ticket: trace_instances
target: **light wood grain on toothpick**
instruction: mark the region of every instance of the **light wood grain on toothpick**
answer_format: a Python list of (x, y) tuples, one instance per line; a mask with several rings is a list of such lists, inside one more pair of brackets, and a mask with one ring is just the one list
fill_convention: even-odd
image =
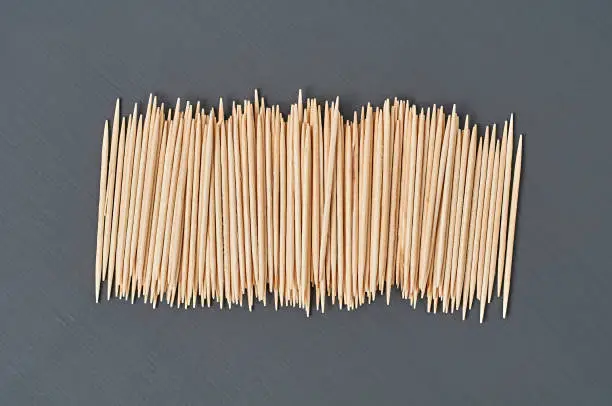
[(181, 248), (184, 237), (183, 227), (184, 221), (186, 181), (187, 180), (189, 145), (189, 141), (195, 131), (191, 117), (191, 107), (185, 112), (183, 135), (181, 149), (180, 162), (176, 184), (175, 202), (171, 230), (171, 236), (169, 252), (168, 277), (168, 289), (166, 294), (169, 299), (170, 305), (173, 306), (177, 291), (177, 286), (179, 277), (181, 254)]
[[(161, 108), (156, 119), (157, 124), (156, 131), (156, 135), (160, 139), (159, 154), (159, 159), (153, 160), (150, 168), (152, 177), (147, 179), (147, 183), (151, 181), (150, 198), (143, 201), (143, 210), (141, 222), (141, 231), (149, 229), (148, 243), (144, 233), (140, 234), (142, 239), (138, 246), (142, 246), (142, 256), (138, 256), (137, 263), (138, 268), (142, 262), (144, 276), (143, 276), (144, 282), (142, 288), (144, 292), (145, 303), (149, 298), (149, 294), (154, 276), (153, 270), (155, 247), (156, 242), (162, 191), (162, 185), (164, 165), (165, 162), (164, 157), (167, 149), (168, 133), (168, 126), (163, 116), (163, 111)], [(148, 223), (146, 215), (146, 207), (151, 206), (151, 214), (150, 227), (147, 227)], [(154, 201), (149, 205), (150, 200)], [(155, 171), (154, 166), (157, 166)]]
[(115, 273), (116, 257), (116, 253), (118, 234), (118, 229), (120, 213), (120, 203), (122, 183), (125, 142), (126, 125), (125, 116), (122, 119), (119, 135), (115, 181), (115, 185), (113, 202), (112, 219), (110, 239), (107, 291), (107, 299), (110, 300), (112, 290), (113, 282), (118, 283), (112, 279)]
[(104, 214), (106, 207), (106, 195), (108, 168), (108, 140), (109, 136), (108, 121), (105, 121), (103, 136), (101, 158), (100, 182), (99, 187), (99, 205), (98, 214), (97, 237), (96, 253), (95, 274), (95, 291), (94, 293), (96, 302), (99, 302), (99, 294), (102, 275), (103, 259), (104, 227)]
[(454, 263), (452, 254), (455, 243), (459, 246), (459, 233), (456, 229), (458, 224), (460, 225), (461, 214), (457, 214), (458, 202), (463, 196), (459, 197), (459, 181), (461, 166), (461, 156), (466, 152), (466, 148), (464, 140), (470, 136), (459, 129), (457, 144), (455, 151), (451, 190), (448, 235), (448, 239), (444, 256), (443, 265), (440, 281), (440, 297), (442, 301), (443, 312), (447, 312), (449, 302), (450, 302), (451, 285), (454, 286), (456, 276), (453, 272), (453, 267)]
[(135, 238), (134, 232), (135, 216), (137, 201), (137, 191), (139, 179), (139, 172), (142, 142), (142, 136), (143, 128), (142, 115), (140, 115), (137, 122), (136, 129), (135, 143), (133, 149), (133, 158), (131, 179), (132, 177), (128, 213), (127, 220), (126, 237), (124, 249), (123, 262), (124, 273), (123, 284), (123, 296), (127, 298), (130, 286), (135, 284), (136, 281), (135, 274), (130, 255), (132, 243), (132, 238)]
[(512, 267), (516, 221), (520, 183), (522, 158), (522, 134), (519, 138), (515, 163), (512, 188), (512, 196), (510, 208), (510, 214), (508, 230), (508, 236), (504, 275), (504, 285), (503, 308), (503, 318), (506, 318), (508, 308), (510, 289)]
[(482, 221), (478, 259), (477, 287), (476, 296), (481, 302), (482, 300), (483, 283), (486, 276), (485, 271), (485, 263), (487, 243), (487, 233), (489, 221), (490, 204), (494, 161), (495, 136), (491, 136), (488, 149), (487, 164), (485, 181), (484, 200), (482, 208)]
[(129, 265), (134, 274), (135, 279), (132, 284), (131, 293), (131, 299), (133, 304), (137, 292), (139, 292), (143, 282), (142, 268), (139, 268), (137, 263), (138, 245), (140, 241), (140, 235), (142, 211), (142, 206), (145, 199), (146, 167), (149, 154), (157, 153), (157, 145), (153, 146), (153, 142), (159, 142), (153, 139), (153, 129), (155, 116), (157, 115), (157, 99), (150, 94), (143, 126), (137, 179), (136, 196), (136, 206), (134, 212), (134, 216), (133, 233), (129, 250)]
[(378, 289), (382, 292), (385, 279), (387, 264), (389, 237), (390, 206), (392, 182), (393, 156), (393, 127), (390, 102), (387, 98), (383, 108), (383, 123), (382, 142), (383, 146), (382, 155), (383, 159), (382, 166), (382, 186), (381, 203), (380, 226), (380, 247), (378, 261)]
[[(493, 226), (493, 237), (490, 253), (491, 257), (489, 262), (490, 268), (488, 272), (489, 276), (487, 294), (487, 303), (490, 303), (493, 292), (495, 278), (496, 262), (498, 249), (501, 214), (501, 208), (503, 196), (504, 170), (505, 158), (505, 154), (500, 145), (497, 160), (497, 176), (496, 183), (493, 184), (497, 189), (495, 195), (494, 221)], [(500, 144), (499, 139), (497, 144)]]
[[(472, 253), (476, 219), (476, 211), (478, 199), (478, 190), (480, 171), (480, 167), (482, 144), (478, 139), (476, 126), (474, 126), (471, 133), (470, 148), (468, 158), (467, 178), (465, 188), (462, 218), (461, 221), (461, 239), (459, 247), (459, 257), (458, 261), (456, 293), (457, 297), (459, 296), (461, 289), (463, 289), (462, 302), (462, 316), (465, 320), (467, 310), (470, 287), (472, 282), (471, 265), (471, 257)], [(476, 145), (478, 141), (478, 148)]]
[[(179, 113), (179, 120), (171, 174), (166, 221), (163, 238), (163, 246), (161, 266), (158, 283), (158, 292), (160, 302), (165, 295), (167, 304), (171, 302), (171, 287), (170, 256), (171, 244), (173, 236), (172, 233), (174, 218), (175, 207), (178, 199), (176, 198), (179, 180), (179, 176), (181, 167), (181, 155), (183, 148), (183, 142), (186, 137), (185, 132), (186, 123), (185, 118), (185, 112)], [(154, 298), (154, 306), (157, 304)]]
[(311, 129), (309, 125), (305, 124), (303, 131), (303, 146), (302, 150), (303, 154), (304, 173), (302, 179), (304, 187), (302, 210), (302, 252), (301, 252), (303, 271), (302, 269), (301, 289), (303, 297), (303, 304), (308, 317), (310, 313), (310, 290), (311, 242), (311, 226), (312, 218), (311, 214), (312, 188), (312, 169), (313, 165), (312, 156), (312, 148)]
[(493, 279), (489, 275), (492, 269), (490, 262), (491, 258), (491, 252), (493, 243), (493, 239), (495, 216), (495, 207), (497, 187), (497, 183), (499, 164), (499, 143), (496, 139), (496, 132), (494, 125), (492, 140), (495, 140), (495, 147), (493, 159), (493, 172), (491, 178), (491, 185), (489, 207), (486, 240), (482, 287), (480, 301), (480, 322), (482, 323), (484, 319), (484, 314), (487, 301), (488, 281)]
[(481, 243), (483, 232), (483, 214), (485, 211), (484, 207), (486, 194), (487, 173), (490, 141), (489, 127), (486, 127), (483, 141), (480, 168), (479, 184), (477, 212), (476, 224), (475, 225), (474, 246), (472, 254), (472, 272), (472, 276), (475, 282), (470, 286), (469, 309), (471, 309), (474, 297), (480, 289), (481, 281), (479, 277), (479, 259)]
[[(246, 108), (246, 130), (248, 174), (248, 194), (250, 233), (252, 268), (252, 288), (257, 297), (259, 296), (256, 290), (259, 267), (258, 250), (257, 211), (256, 188), (256, 157), (255, 134), (255, 126), (253, 105), (249, 103)], [(258, 105), (257, 96), (255, 99), (257, 106)]]
[(510, 120), (505, 148), (504, 149), (504, 180), (502, 206), (500, 236), (500, 244), (498, 256), (498, 297), (501, 296), (503, 280), (504, 280), (504, 269), (506, 253), (507, 241), (506, 241), (508, 225), (508, 212), (510, 188), (512, 164), (513, 142), (513, 115), (511, 115)]
[[(338, 133), (339, 103), (339, 97), (337, 97), (334, 110), (332, 113), (330, 146), (326, 171), (327, 176), (325, 180), (324, 203), (322, 228), (321, 239), (320, 256), (319, 254), (320, 261), (324, 261), (327, 253), (327, 246), (326, 242), (328, 237), (331, 220), (331, 216), (333, 185), (333, 173), (335, 172), (336, 160), (336, 154)], [(321, 275), (319, 275), (319, 280), (321, 280)]]
[(168, 212), (168, 203), (170, 191), (170, 186), (172, 166), (176, 141), (176, 136), (178, 128), (178, 118), (180, 103), (178, 99), (174, 113), (174, 118), (171, 123), (168, 135), (163, 166), (163, 173), (159, 201), (159, 209), (157, 219), (157, 226), (155, 232), (155, 241), (153, 249), (152, 258), (151, 281), (150, 285), (149, 298), (152, 303), (156, 304), (158, 293), (158, 281), (161, 267), (164, 235), (166, 219)]
[(230, 207), (229, 184), (228, 143), (225, 118), (221, 117), (219, 124), (219, 130), (221, 149), (221, 190), (222, 212), (222, 234), (223, 242), (222, 246), (223, 256), (223, 262), (224, 294), (230, 309), (235, 300), (233, 289), (234, 289), (231, 278), (233, 274), (233, 270), (231, 267), (231, 251), (230, 242), (232, 233), (230, 215)]
[(288, 256), (287, 253), (287, 229), (288, 209), (287, 205), (288, 187), (287, 149), (286, 138), (286, 125), (283, 121), (281, 125), (279, 137), (279, 154), (280, 176), (280, 195), (279, 199), (280, 203), (279, 222), (279, 291), (281, 306), (284, 306), (286, 302), (286, 272)]
[(242, 295), (240, 288), (240, 274), (239, 263), (238, 240), (237, 200), (236, 195), (236, 188), (237, 186), (235, 168), (234, 133), (233, 130), (233, 117), (230, 117), (226, 123), (227, 129), (226, 133), (227, 151), (229, 202), (229, 242), (230, 262), (231, 278), (230, 276), (232, 300), (237, 305)]
[(191, 304), (195, 308), (198, 294), (199, 270), (198, 261), (204, 254), (198, 244), (198, 240), (201, 214), (200, 211), (200, 169), (202, 145), (202, 114), (199, 101), (196, 106), (195, 119), (195, 132), (193, 141), (192, 158), (193, 161), (191, 182), (187, 187), (191, 189), (191, 200), (187, 200), (186, 204), (191, 204), (191, 225), (188, 239), (189, 245), (186, 294), (185, 301), (185, 308)]
[[(137, 238), (132, 249), (132, 255), (134, 259), (138, 283), (134, 294), (139, 298), (142, 294), (146, 277), (146, 260), (148, 256), (148, 243), (151, 233), (151, 229), (154, 216), (155, 197), (158, 162), (158, 155), (164, 155), (162, 148), (165, 148), (163, 137), (163, 124), (165, 120), (161, 118), (163, 109), (157, 106), (157, 98), (155, 97), (150, 112), (151, 116), (148, 122), (148, 131), (145, 131), (143, 139), (143, 153), (140, 171), (143, 177), (142, 190), (138, 191), (139, 201), (142, 200), (137, 208), (138, 225)], [(144, 148), (146, 143), (146, 151)]]
[(274, 286), (274, 273), (273, 269), (274, 259), (274, 239), (273, 216), (273, 140), (272, 136), (273, 116), (273, 109), (268, 107), (266, 110), (264, 140), (265, 157), (264, 158), (265, 172), (266, 210), (265, 214), (266, 220), (266, 232), (267, 276), (266, 280), (271, 293)]
[(104, 239), (102, 259), (102, 281), (106, 281), (107, 272), (109, 263), (110, 249), (110, 244), (112, 232), (112, 226), (114, 195), (116, 175), (117, 156), (119, 132), (120, 109), (119, 99), (116, 100), (112, 129), (111, 145), (110, 149), (109, 164), (106, 193), (104, 223)]
[(224, 259), (224, 239), (223, 228), (224, 224), (223, 219), (223, 196), (222, 165), (222, 145), (220, 131), (221, 122), (214, 122), (214, 139), (215, 143), (214, 158), (214, 189), (215, 211), (215, 245), (216, 253), (215, 257), (216, 261), (216, 298), (221, 309), (225, 304), (225, 300), (231, 300), (226, 296), (225, 271), (226, 271)]
[(401, 176), (400, 170), (401, 166), (402, 146), (402, 125), (401, 120), (396, 120), (395, 125), (395, 129), (393, 133), (393, 148), (392, 161), (391, 182), (390, 203), (389, 226), (389, 234), (386, 269), (386, 300), (388, 305), (390, 301), (391, 287), (395, 277), (397, 254), (396, 244), (398, 239), (398, 215), (400, 198)]

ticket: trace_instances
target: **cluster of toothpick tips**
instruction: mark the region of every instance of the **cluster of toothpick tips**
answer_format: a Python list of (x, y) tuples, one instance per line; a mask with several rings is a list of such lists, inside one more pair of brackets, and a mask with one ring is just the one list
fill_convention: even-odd
[(170, 109), (151, 95), (143, 117), (136, 104), (132, 113), (122, 118), (118, 99), (111, 124), (106, 121), (103, 134), (95, 275), (95, 296), (112, 296), (156, 304), (164, 300), (172, 306), (254, 306), (254, 301), (273, 302), (274, 307), (298, 306), (308, 313), (333, 305), (352, 310), (380, 295), (389, 303), (392, 288), (414, 307), (421, 301), (429, 312), (461, 312), (464, 319), (477, 298), (481, 322), (495, 291), (503, 298), (503, 318), (508, 309), (522, 156), (522, 135), (515, 150), (513, 115), (501, 126), (478, 127), (465, 117), (436, 105), (422, 109), (406, 100), (386, 100), (381, 107), (365, 106), (348, 117), (342, 116), (339, 101), (320, 103), (315, 99), (302, 100), (302, 91), (287, 116), (255, 93), (255, 99), (226, 107), (221, 99), (217, 110), (179, 101)]

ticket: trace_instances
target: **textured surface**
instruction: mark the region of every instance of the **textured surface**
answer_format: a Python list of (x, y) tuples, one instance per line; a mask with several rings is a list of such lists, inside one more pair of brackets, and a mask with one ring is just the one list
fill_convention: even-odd
[[(612, 31), (609, 2), (452, 2), (396, 2), (386, 7), (371, 1), (336, 3), (309, 1), (294, 5), (281, 1), (275, 4), (136, 1), (73, 2), (5, 2), (0, 17), (0, 191), (0, 404), (203, 404), (346, 404), (400, 403), (469, 404), (603, 404), (610, 400), (609, 375), (611, 329), (608, 312), (612, 262), (609, 250), (611, 217), (609, 105)], [(93, 281), (102, 121), (111, 116), (115, 97), (123, 97), (124, 109), (155, 91), (169, 101), (181, 96), (216, 104), (216, 98), (249, 98), (255, 86), (272, 102), (286, 103), (302, 86), (306, 95), (330, 98), (338, 94), (346, 112), (359, 102), (381, 103), (386, 96), (401, 95), (420, 103), (458, 103), (459, 111), (472, 114), (478, 123), (501, 122), (509, 112), (517, 112), (516, 131), (525, 133), (525, 151), (510, 315), (502, 322), (500, 300), (488, 308), (486, 324), (480, 326), (474, 314), (466, 323), (457, 316), (427, 315), (422, 306), (413, 312), (395, 293), (388, 308), (381, 299), (352, 313), (333, 310), (306, 319), (302, 311), (257, 307), (251, 315), (243, 309), (182, 311), (116, 301), (93, 304)]]

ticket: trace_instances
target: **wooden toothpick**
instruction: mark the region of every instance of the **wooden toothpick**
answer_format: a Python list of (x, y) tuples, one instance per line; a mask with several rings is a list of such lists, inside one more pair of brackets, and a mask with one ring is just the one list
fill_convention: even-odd
[(504, 275), (504, 285), (503, 308), (503, 318), (506, 318), (509, 300), (511, 278), (514, 243), (519, 190), (521, 174), (522, 152), (522, 135), (520, 135), (518, 144), (513, 177), (512, 192), (512, 196), (510, 208), (510, 216), (508, 230), (508, 236)]
[(95, 274), (95, 296), (96, 304), (99, 300), (99, 294), (102, 275), (103, 260), (104, 226), (104, 215), (106, 207), (106, 191), (107, 183), (108, 161), (108, 121), (105, 121), (102, 146), (101, 161), (100, 183), (98, 216), (97, 237), (96, 253)]

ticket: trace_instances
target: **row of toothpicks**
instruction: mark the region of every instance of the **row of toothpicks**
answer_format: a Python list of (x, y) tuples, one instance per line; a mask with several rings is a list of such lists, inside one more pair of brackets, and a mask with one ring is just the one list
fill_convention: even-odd
[(118, 99), (111, 128), (107, 120), (103, 133), (94, 296), (98, 302), (103, 281), (107, 281), (107, 297), (141, 298), (155, 306), (164, 299), (172, 306), (223, 305), (247, 304), (251, 310), (255, 300), (274, 302), (274, 306), (300, 306), (308, 315), (313, 307), (324, 311), (328, 303), (352, 310), (381, 294), (389, 304), (392, 286), (415, 307), (421, 298), (429, 311), (461, 312), (464, 319), (476, 297), (480, 305), (480, 322), (497, 286), (497, 296), (503, 296), (503, 318), (508, 308), (522, 153), (522, 136), (519, 140), (513, 166), (513, 116), (499, 132), (495, 124), (483, 131), (458, 116), (454, 107), (449, 115), (440, 107), (419, 108), (405, 100), (386, 100), (381, 108), (367, 105), (347, 119), (340, 112), (339, 99), (323, 105), (310, 98), (303, 104), (301, 92), (286, 117), (277, 106), (267, 107), (256, 91), (254, 101), (233, 105), (227, 119), (222, 99), (217, 111), (203, 109), (199, 103), (167, 109), (151, 95), (143, 118), (135, 104), (132, 114), (121, 118)]

